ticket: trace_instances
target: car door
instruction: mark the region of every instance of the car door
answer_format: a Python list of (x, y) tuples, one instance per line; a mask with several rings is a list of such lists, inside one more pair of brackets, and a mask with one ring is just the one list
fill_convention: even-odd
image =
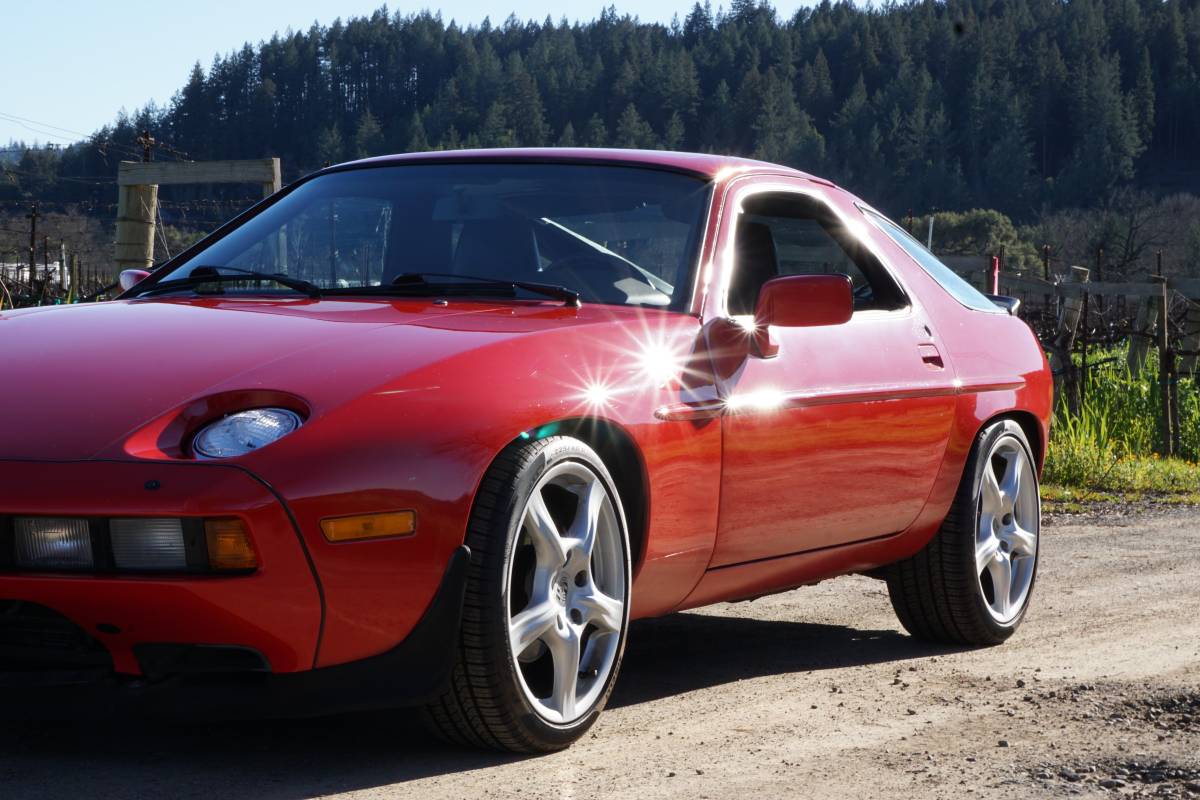
[(915, 520), (931, 489), (944, 454), (956, 402), (953, 369), (928, 316), (878, 255), (858, 209), (832, 189), (805, 180), (743, 179), (730, 186), (717, 250), (724, 253), (719, 289), (707, 299), (717, 315), (748, 321), (762, 283), (781, 274), (842, 273), (852, 278), (856, 310), (848, 323), (830, 327), (770, 328), (773, 355), (751, 352), (723, 383), (723, 466), (718, 531), (712, 566), (723, 566), (883, 537), (902, 531)]

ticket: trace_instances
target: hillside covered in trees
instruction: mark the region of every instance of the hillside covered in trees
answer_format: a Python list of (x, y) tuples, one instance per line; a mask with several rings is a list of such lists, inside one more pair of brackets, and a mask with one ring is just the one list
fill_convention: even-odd
[(933, 209), (994, 208), (1027, 223), (1048, 208), (1102, 206), (1117, 188), (1133, 183), (1159, 192), (1191, 188), (1200, 166), (1200, 0), (961, 0), (891, 3), (876, 7), (825, 2), (781, 21), (769, 5), (737, 0), (727, 12), (698, 4), (671, 25), (643, 23), (610, 9), (588, 23), (508, 21), (465, 28), (428, 13), (401, 15), (389, 11), (272, 37), (197, 66), (166, 108), (145, 107), (66, 150), (29, 150), (8, 165), (0, 189), (2, 201), (112, 202), (113, 184), (94, 179), (114, 175), (118, 160), (131, 158), (137, 133), (144, 128), (168, 146), (155, 157), (200, 159), (280, 156), (290, 178), (330, 162), (388, 152), (441, 148), (571, 144), (715, 151), (756, 156), (831, 177), (898, 216)]

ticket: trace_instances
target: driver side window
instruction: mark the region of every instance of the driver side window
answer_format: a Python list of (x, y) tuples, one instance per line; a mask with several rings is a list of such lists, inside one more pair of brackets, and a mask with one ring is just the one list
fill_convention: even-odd
[(753, 314), (761, 286), (772, 278), (795, 275), (840, 274), (848, 276), (853, 285), (856, 312), (874, 309), (890, 310), (905, 307), (904, 295), (884, 267), (847, 231), (834, 214), (818, 201), (803, 194), (756, 194), (744, 202), (736, 231), (734, 272), (728, 296), (728, 312), (732, 315)]

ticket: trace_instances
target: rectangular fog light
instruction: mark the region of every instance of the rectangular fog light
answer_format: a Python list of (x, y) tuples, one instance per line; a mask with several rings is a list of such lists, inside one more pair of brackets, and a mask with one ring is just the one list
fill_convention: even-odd
[(181, 520), (176, 518), (142, 518), (138, 519), (111, 519), (110, 531), (114, 564), (118, 569), (136, 571), (187, 571), (187, 556)]
[(89, 525), (87, 519), (36, 517), (14, 518), (15, 548), (16, 562), (19, 567), (30, 569), (61, 570), (92, 569), (94, 562)]

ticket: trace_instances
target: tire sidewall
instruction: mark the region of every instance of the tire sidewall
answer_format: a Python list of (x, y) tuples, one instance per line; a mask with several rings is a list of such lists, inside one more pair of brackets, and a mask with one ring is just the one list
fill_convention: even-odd
[(1004, 438), (1014, 438), (1023, 449), (1031, 465), (1036, 465), (1031, 447), (1021, 426), (1013, 420), (1001, 420), (986, 427), (979, 436), (971, 456), (970, 492), (960, 497), (960, 502), (967, 504), (962, 518), (971, 520), (969, 537), (964, 537), (963, 559), (969, 564), (970, 573), (973, 577), (972, 596), (977, 617), (995, 640), (1002, 641), (1010, 637), (1022, 622), (1030, 607), (1036, 586), (1041, 553), (1041, 515), (1040, 486), (1036, 466), (1032, 470), (1037, 500), (1037, 546), (1029, 589), (1019, 613), (1007, 623), (999, 623), (991, 614), (979, 583), (979, 575), (975, 567), (975, 545), (981, 513), (980, 500), (982, 488), (981, 478), (989, 456), (998, 441)]
[[(494, 641), (502, 642), (503, 656), (498, 659), (506, 692), (520, 711), (517, 715), (518, 724), (530, 738), (551, 748), (566, 746), (578, 739), (594, 724), (612, 692), (622, 660), (629, 626), (631, 575), (630, 545), (625, 514), (612, 477), (595, 451), (583, 442), (569, 437), (555, 437), (538, 443), (542, 448), (512, 483), (504, 513), (497, 514), (495, 535), (503, 537), (503, 556), (498, 565), (502, 571), (496, 584), (501, 590), (491, 607), (489, 626), (493, 626)], [(555, 723), (544, 719), (530, 704), (521, 685), (516, 658), (508, 644), (509, 577), (515, 542), (519, 535), (525, 508), (534, 490), (546, 472), (563, 462), (575, 462), (584, 465), (600, 479), (611, 499), (619, 527), (624, 571), (624, 617), (613, 664), (603, 689), (593, 707), (577, 720), (567, 724)]]

